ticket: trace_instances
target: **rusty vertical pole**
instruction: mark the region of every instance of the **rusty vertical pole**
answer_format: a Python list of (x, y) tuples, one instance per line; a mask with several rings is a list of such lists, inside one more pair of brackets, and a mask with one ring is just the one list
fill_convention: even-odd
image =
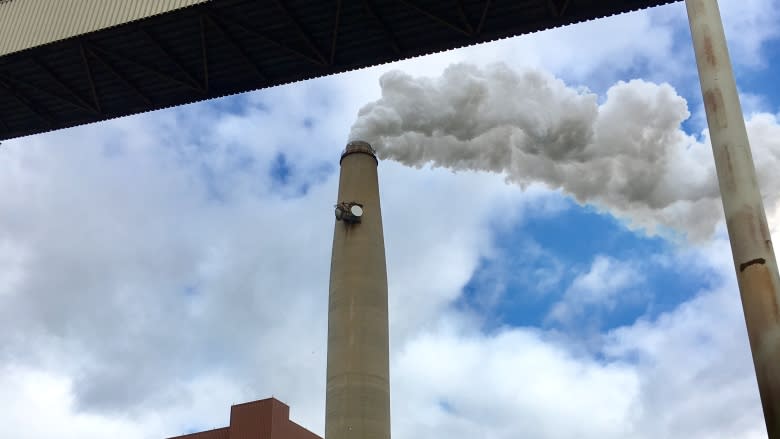
[(729, 56), (717, 0), (685, 0), (687, 9), (721, 194), (749, 339), (769, 439), (780, 438), (780, 327), (778, 303), (780, 302), (778, 270), (756, 174)]
[(329, 296), (325, 439), (390, 439), (389, 350), (388, 319), (388, 289), (377, 171), (378, 161), (371, 146), (367, 142), (351, 141), (342, 155), (332, 254)]

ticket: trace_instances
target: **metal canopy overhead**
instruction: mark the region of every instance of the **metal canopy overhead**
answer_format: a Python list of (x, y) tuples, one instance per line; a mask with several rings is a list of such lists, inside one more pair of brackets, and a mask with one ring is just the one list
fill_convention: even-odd
[(673, 2), (675, 0), (214, 0), (137, 21), (10, 54), (0, 57), (0, 140), (18, 137), (307, 79), (579, 22)]

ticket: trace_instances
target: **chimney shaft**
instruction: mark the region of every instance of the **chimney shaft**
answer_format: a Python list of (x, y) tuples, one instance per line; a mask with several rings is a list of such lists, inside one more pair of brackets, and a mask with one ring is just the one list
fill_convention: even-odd
[(335, 225), (332, 254), (329, 296), (326, 409), (325, 439), (390, 439), (389, 358), (387, 276), (377, 174), (378, 162), (373, 150), (367, 142), (354, 141), (349, 143), (341, 158), (341, 168), (338, 197), (338, 206), (360, 206), (358, 220), (349, 221), (340, 216)]

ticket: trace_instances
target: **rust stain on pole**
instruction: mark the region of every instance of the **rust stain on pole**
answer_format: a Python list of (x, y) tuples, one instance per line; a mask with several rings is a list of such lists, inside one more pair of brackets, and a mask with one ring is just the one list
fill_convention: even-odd
[(708, 64), (713, 67), (717, 66), (717, 58), (715, 57), (713, 45), (711, 37), (707, 34), (709, 34), (705, 28), (704, 47), (704, 56), (707, 63)]
[(728, 128), (728, 121), (723, 111), (720, 110), (724, 107), (724, 101), (722, 93), (718, 88), (714, 90), (707, 90), (703, 95), (705, 110), (713, 113), (716, 123), (719, 128)]
[(769, 439), (780, 439), (780, 279), (755, 170), (727, 47), (719, 10), (716, 0), (686, 0), (688, 14), (717, 173), (748, 334)]

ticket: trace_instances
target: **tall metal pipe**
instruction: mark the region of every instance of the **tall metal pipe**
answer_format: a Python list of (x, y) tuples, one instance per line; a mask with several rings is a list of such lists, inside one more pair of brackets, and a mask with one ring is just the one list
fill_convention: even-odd
[(685, 0), (687, 9), (721, 194), (749, 339), (769, 439), (780, 438), (780, 306), (780, 278), (761, 196), (730, 60), (717, 0)]
[(325, 439), (390, 439), (389, 358), (387, 275), (377, 175), (378, 161), (370, 144), (360, 141), (349, 142), (341, 158), (341, 167), (332, 254), (329, 299)]

